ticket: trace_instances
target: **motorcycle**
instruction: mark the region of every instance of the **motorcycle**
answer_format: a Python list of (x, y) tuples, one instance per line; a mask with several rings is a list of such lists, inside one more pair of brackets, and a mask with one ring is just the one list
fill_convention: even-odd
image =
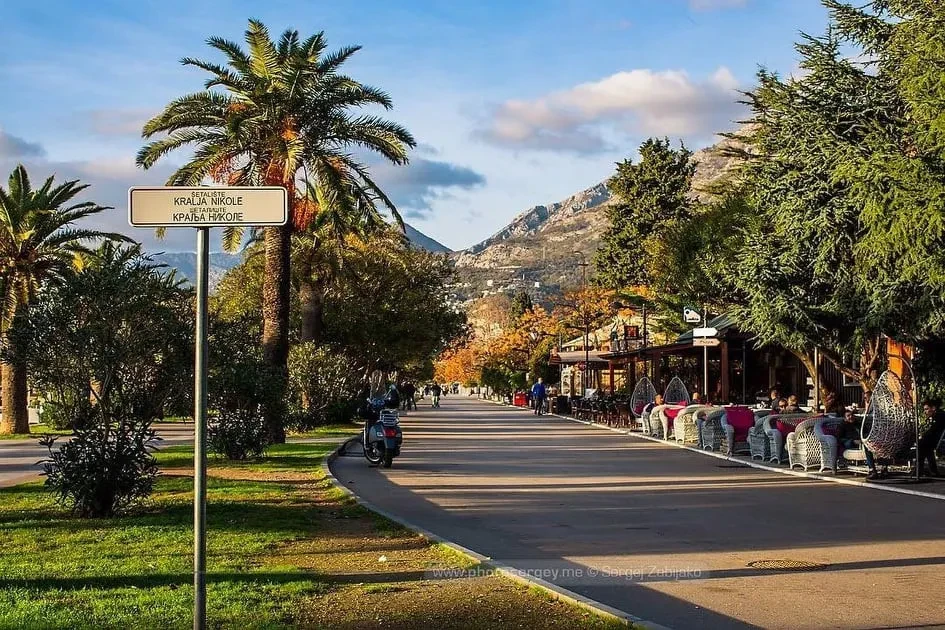
[(403, 436), (398, 413), (399, 400), (393, 399), (389, 393), (383, 397), (378, 395), (383, 383), (383, 374), (378, 378), (374, 373), (371, 380), (372, 394), (368, 401), (368, 411), (362, 435), (362, 444), (365, 457), (372, 465), (381, 465), (385, 468), (391, 468), (394, 457), (400, 454)]

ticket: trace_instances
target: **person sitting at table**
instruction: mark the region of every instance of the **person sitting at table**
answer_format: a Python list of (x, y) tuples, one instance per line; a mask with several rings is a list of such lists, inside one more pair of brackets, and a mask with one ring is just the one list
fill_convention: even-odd
[(779, 412), (779, 403), (781, 399), (780, 393), (778, 389), (774, 388), (770, 392), (769, 406), (772, 412)]
[(788, 397), (787, 402), (787, 406), (781, 413), (790, 413), (792, 414), (801, 413), (804, 411), (800, 408), (798, 399), (796, 395), (793, 394)]
[(664, 397), (660, 394), (656, 394), (654, 402), (648, 404), (644, 407), (642, 411), (643, 415), (647, 415), (656, 407), (664, 404)]
[(788, 413), (787, 409), (788, 405), (788, 401), (785, 397), (780, 397), (772, 406), (772, 414), (781, 414)]
[(695, 391), (692, 396), (690, 404), (696, 405), (697, 404), (702, 404), (701, 401), (701, 397), (698, 391)]

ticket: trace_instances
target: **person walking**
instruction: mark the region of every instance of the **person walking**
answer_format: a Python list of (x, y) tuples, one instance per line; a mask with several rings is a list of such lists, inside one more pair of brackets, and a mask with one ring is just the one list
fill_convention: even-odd
[(416, 410), (416, 404), (415, 400), (416, 388), (413, 383), (408, 381), (402, 388), (404, 400), (403, 402), (405, 411)]
[(542, 378), (538, 378), (537, 382), (533, 386), (531, 390), (532, 399), (534, 403), (535, 412), (534, 413), (539, 416), (543, 414), (545, 401), (547, 396), (547, 391)]
[(432, 408), (440, 408), (440, 396), (442, 392), (442, 388), (438, 383), (434, 383), (430, 388), (432, 404)]

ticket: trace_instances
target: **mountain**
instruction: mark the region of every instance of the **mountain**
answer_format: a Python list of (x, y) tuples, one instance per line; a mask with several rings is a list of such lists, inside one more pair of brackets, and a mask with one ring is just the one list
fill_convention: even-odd
[[(165, 252), (167, 253), (151, 254), (154, 261), (165, 265), (169, 268), (174, 269), (192, 285), (196, 275), (196, 254), (192, 252)], [(219, 252), (210, 254), (210, 260), (209, 279), (211, 292), (215, 289), (217, 284), (226, 272), (240, 263), (242, 259), (241, 255)], [(434, 253), (454, 253), (450, 249), (417, 230), (410, 225), (406, 225), (406, 236), (411, 243), (418, 247)]]
[(435, 240), (427, 236), (408, 224), (405, 224), (407, 239), (415, 246), (433, 253), (445, 253), (450, 255), (453, 251)]
[[(466, 296), (473, 297), (488, 292), (502, 292), (524, 287), (534, 292), (534, 281), (542, 283), (537, 293), (548, 295), (559, 292), (563, 287), (574, 286), (581, 282), (580, 256), (575, 251), (583, 253), (588, 261), (592, 260), (601, 238), (608, 225), (606, 209), (613, 201), (604, 181), (556, 203), (535, 206), (519, 214), (504, 228), (485, 240), (453, 256)], [(721, 149), (730, 147), (732, 142), (726, 139), (693, 154), (696, 170), (693, 181), (693, 197), (703, 199), (710, 196), (706, 189), (729, 171), (735, 160), (722, 154)]]
[[(186, 279), (189, 283), (193, 284), (196, 274), (196, 253), (190, 252), (168, 252), (166, 253), (152, 254), (153, 261), (167, 265), (168, 268), (175, 269), (179, 275)], [(210, 265), (208, 273), (211, 293), (215, 288), (217, 284), (226, 272), (240, 263), (243, 258), (239, 255), (218, 252), (210, 254)]]

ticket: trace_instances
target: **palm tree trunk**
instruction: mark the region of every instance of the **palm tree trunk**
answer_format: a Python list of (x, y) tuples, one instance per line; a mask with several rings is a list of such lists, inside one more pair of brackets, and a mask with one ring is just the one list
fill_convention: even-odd
[(26, 367), (18, 363), (0, 363), (0, 386), (2, 386), (2, 419), (0, 419), (0, 434), (29, 434), (27, 374)]
[(313, 281), (309, 278), (304, 278), (300, 281), (299, 292), (301, 315), (301, 328), (300, 341), (319, 343), (321, 339), (324, 326), (323, 320), (324, 302), (324, 291), (320, 284)]
[(287, 226), (266, 228), (264, 237), (265, 255), (265, 276), (263, 290), (263, 326), (262, 347), (264, 360), (276, 376), (279, 390), (270, 398), (274, 401), (264, 411), (270, 439), (273, 443), (285, 443), (284, 412), (287, 375), (289, 311), (291, 227)]

